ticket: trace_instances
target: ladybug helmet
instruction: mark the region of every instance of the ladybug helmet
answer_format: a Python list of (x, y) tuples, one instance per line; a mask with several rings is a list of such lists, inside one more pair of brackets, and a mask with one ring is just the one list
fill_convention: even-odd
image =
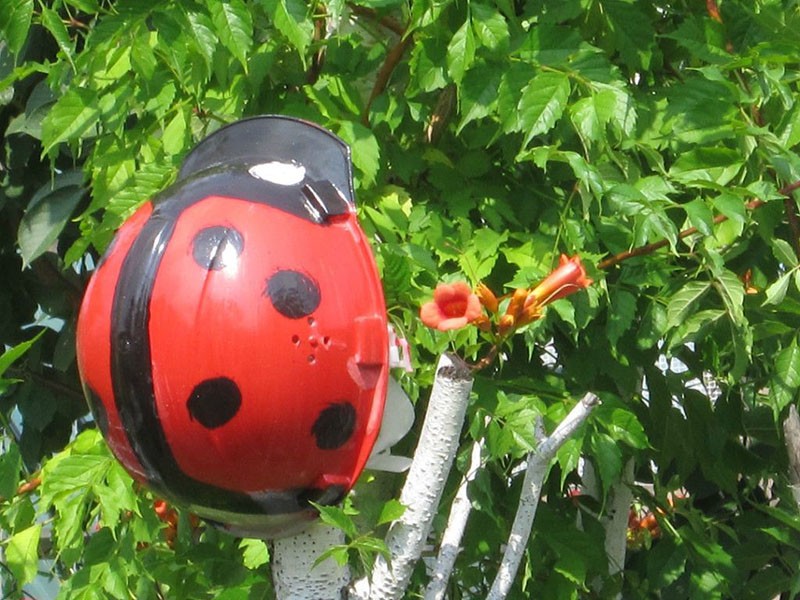
[(78, 319), (77, 352), (82, 383), (96, 421), (114, 454), (134, 477), (168, 499), (238, 534), (274, 537), (295, 532), (317, 516), (310, 503), (335, 504), (347, 493), (364, 467), (380, 428), (388, 377), (387, 325), (381, 285), (368, 242), (356, 220), (349, 147), (329, 131), (304, 121), (277, 115), (241, 120), (208, 136), (186, 157), (175, 184), (139, 208), (120, 228), (88, 284)]

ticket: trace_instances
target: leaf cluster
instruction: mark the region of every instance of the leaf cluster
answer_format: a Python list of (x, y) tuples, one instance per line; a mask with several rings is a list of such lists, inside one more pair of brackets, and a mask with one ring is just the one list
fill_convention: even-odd
[[(2, 453), (0, 460), (0, 520), (8, 578), (4, 593), (16, 598), (42, 567), (61, 583), (62, 597), (94, 597), (97, 582), (110, 597), (259, 597), (270, 593), (265, 545), (194, 528), (182, 512), (175, 547), (168, 546), (148, 496), (118, 468), (94, 431), (81, 395), (74, 358), (74, 322), (83, 287), (116, 229), (140, 204), (171, 183), (182, 158), (203, 136), (240, 117), (273, 112), (305, 118), (331, 129), (352, 146), (362, 226), (372, 240), (392, 323), (411, 341), (417, 372), (402, 379), (422, 414), (436, 356), (448, 348), (473, 361), (487, 350), (476, 328), (438, 334), (420, 325), (416, 311), (439, 281), (485, 282), (499, 294), (534, 284), (551, 270), (562, 252), (581, 255), (595, 286), (549, 307), (546, 315), (506, 342), (493, 366), (478, 374), (458, 465), (464, 472), (472, 440), (486, 440), (482, 468), (469, 488), (473, 511), (449, 592), (451, 598), (483, 597), (493, 579), (516, 507), (527, 452), (536, 447), (536, 418), (550, 431), (587, 389), (599, 394), (604, 405), (556, 457), (513, 597), (772, 597), (799, 593), (800, 538), (781, 424), (800, 387), (797, 183), (800, 179), (799, 9), (789, 0), (642, 3), (631, 0), (335, 0), (306, 3), (295, 0), (0, 0), (0, 305)], [(635, 461), (636, 501), (660, 512), (661, 537), (629, 553), (621, 575), (611, 577), (604, 547), (606, 502), (629, 460)], [(355, 562), (385, 550), (348, 515), (332, 510), (323, 513), (351, 533), (349, 545), (334, 552)], [(352, 501), (361, 514), (377, 515), (400, 481), (365, 478)], [(576, 501), (566, 492), (581, 484), (580, 464), (588, 460), (599, 477), (599, 494)], [(462, 472), (454, 470), (434, 530), (440, 533)], [(30, 477), (42, 477), (34, 494), (16, 492)], [(420, 567), (408, 595), (420, 593), (426, 580)], [(685, 500), (671, 507), (668, 493), (684, 489)], [(399, 450), (413, 451), (414, 431)]]

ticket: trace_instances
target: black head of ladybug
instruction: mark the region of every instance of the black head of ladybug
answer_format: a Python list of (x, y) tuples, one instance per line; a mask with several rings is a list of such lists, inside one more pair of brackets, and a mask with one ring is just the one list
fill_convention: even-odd
[(315, 518), (311, 502), (335, 504), (348, 492), (363, 468), (378, 432), (387, 386), (388, 346), (382, 289), (368, 243), (356, 220), (348, 146), (330, 132), (301, 120), (271, 116), (244, 120), (214, 132), (188, 155), (175, 185), (141, 207), (120, 229), (94, 274), (85, 295), (78, 321), (78, 360), (84, 387), (95, 417), (115, 455), (135, 477), (169, 499), (183, 503), (202, 516), (235, 532), (272, 537), (292, 532)]

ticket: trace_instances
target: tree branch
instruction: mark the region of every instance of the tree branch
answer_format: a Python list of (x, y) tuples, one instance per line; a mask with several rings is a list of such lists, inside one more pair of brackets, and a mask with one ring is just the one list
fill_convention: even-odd
[(471, 503), (468, 496), (468, 485), (474, 478), (481, 465), (481, 454), (485, 439), (476, 440), (473, 444), (468, 468), (462, 479), (452, 504), (448, 521), (442, 536), (439, 553), (433, 570), (433, 574), (425, 593), (425, 600), (442, 600), (457, 557), (469, 515), (471, 511)]
[(784, 437), (784, 441), (787, 451), (789, 466), (789, 476), (790, 488), (798, 508), (800, 508), (800, 417), (796, 408), (793, 404), (789, 409), (789, 413), (783, 423)]
[[(605, 270), (633, 257), (650, 254), (668, 245), (669, 241), (665, 239), (653, 243), (637, 247), (614, 255), (602, 261), (596, 266), (600, 269)], [(795, 190), (800, 189), (800, 180), (779, 188), (778, 193), (789, 198)], [(800, 225), (793, 225), (791, 216), (789, 222), (794, 234), (793, 246), (800, 252), (800, 242), (796, 241), (800, 238)], [(754, 199), (744, 204), (747, 210), (754, 210), (766, 204), (764, 200)], [(678, 233), (678, 240), (698, 233), (697, 228), (692, 227)], [(727, 216), (720, 214), (713, 219), (713, 224), (718, 224), (728, 220)], [(792, 207), (792, 215), (796, 216)]]
[(351, 597), (374, 600), (399, 599), (404, 594), (416, 562), (420, 557), (434, 517), (456, 452), (473, 381), (470, 368), (455, 355), (443, 354), (439, 361), (428, 407), (419, 440), (408, 475), (400, 496), (400, 501), (406, 508), (404, 514), (392, 524), (386, 538), (386, 543), (390, 552), (390, 562), (379, 556), (376, 560), (372, 575), (372, 583), (365, 579), (355, 582), (351, 589)]
[(272, 557), (271, 565), (276, 598), (296, 600), (333, 600), (341, 598), (350, 578), (348, 566), (339, 566), (333, 558), (328, 558), (315, 567), (314, 564), (318, 557), (331, 546), (345, 544), (345, 537), (342, 531), (322, 523), (316, 523), (308, 529), (294, 536), (272, 540), (270, 552)]
[(377, 75), (372, 89), (362, 115), (362, 124), (369, 127), (369, 115), (372, 104), (377, 97), (385, 90), (392, 73), (399, 63), (406, 51), (413, 41), (414, 35), (410, 33), (404, 35), (396, 45), (391, 48), (386, 57)]
[(588, 417), (591, 412), (599, 403), (598, 396), (588, 392), (556, 428), (551, 435), (544, 439), (535, 450), (528, 454), (526, 474), (518, 507), (501, 564), (491, 589), (486, 600), (503, 600), (508, 594), (517, 572), (528, 541), (541, 494), (543, 482), (549, 470), (550, 463), (558, 450)]

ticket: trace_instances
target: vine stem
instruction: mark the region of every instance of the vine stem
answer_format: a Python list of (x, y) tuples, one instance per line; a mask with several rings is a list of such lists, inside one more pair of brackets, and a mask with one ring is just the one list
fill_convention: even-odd
[(586, 420), (593, 410), (600, 402), (598, 397), (592, 393), (587, 393), (573, 408), (550, 435), (542, 439), (537, 448), (528, 454), (526, 472), (522, 491), (509, 538), (498, 572), (486, 600), (505, 600), (515, 578), (528, 541), (541, 495), (544, 480), (549, 470), (551, 462), (558, 450), (567, 440)]

